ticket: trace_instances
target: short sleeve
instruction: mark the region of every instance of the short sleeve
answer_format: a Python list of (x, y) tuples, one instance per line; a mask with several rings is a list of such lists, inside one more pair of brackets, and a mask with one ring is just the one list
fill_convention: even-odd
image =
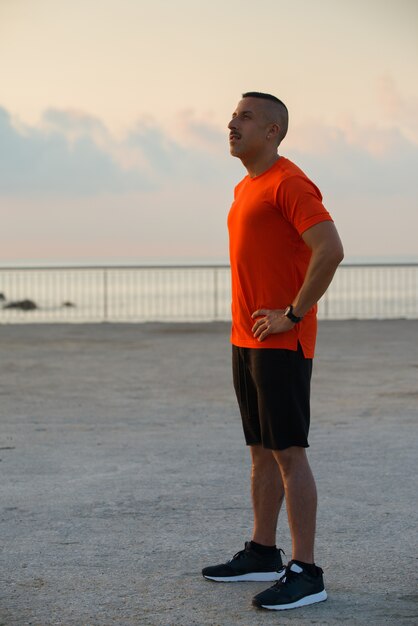
[(322, 196), (318, 188), (307, 177), (296, 175), (288, 177), (281, 181), (276, 193), (276, 200), (278, 207), (282, 213), (284, 218), (292, 224), (300, 235), (311, 227), (323, 221), (332, 221), (332, 218), (322, 203)]

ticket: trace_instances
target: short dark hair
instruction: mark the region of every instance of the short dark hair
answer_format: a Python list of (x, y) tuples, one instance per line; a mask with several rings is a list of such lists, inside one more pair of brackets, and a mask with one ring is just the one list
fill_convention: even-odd
[(253, 91), (254, 92), (246, 92), (242, 94), (242, 98), (250, 97), (262, 99), (267, 100), (279, 105), (281, 122), (280, 127), (281, 132), (279, 139), (279, 143), (283, 140), (287, 133), (289, 116), (288, 110), (285, 104), (279, 99), (275, 96), (271, 94)]
[(242, 94), (242, 98), (248, 97), (252, 97), (261, 99), (265, 99), (270, 100), (277, 103), (278, 104), (283, 106), (286, 110), (287, 112), (287, 108), (285, 104), (279, 99), (275, 96), (274, 95), (260, 92), (247, 92)]

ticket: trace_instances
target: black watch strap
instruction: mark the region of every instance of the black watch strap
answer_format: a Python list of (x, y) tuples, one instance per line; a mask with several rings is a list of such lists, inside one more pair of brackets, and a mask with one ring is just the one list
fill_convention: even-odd
[(302, 321), (303, 317), (299, 317), (294, 314), (293, 311), (293, 307), (294, 306), (290, 305), (286, 308), (284, 315), (294, 323), (296, 324)]

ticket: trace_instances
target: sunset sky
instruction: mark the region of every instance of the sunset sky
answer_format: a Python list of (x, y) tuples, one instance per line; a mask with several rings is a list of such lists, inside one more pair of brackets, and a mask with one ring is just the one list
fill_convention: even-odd
[(418, 1), (414, 0), (227, 0), (152, 0), (0, 0), (0, 263), (47, 262), (227, 261), (226, 219), (235, 185), (246, 174), (240, 162), (229, 156), (226, 126), (243, 90), (270, 91), (286, 102), (290, 111), (290, 132), (278, 151), (296, 162), (319, 186), (344, 241), (347, 257), (418, 258)]

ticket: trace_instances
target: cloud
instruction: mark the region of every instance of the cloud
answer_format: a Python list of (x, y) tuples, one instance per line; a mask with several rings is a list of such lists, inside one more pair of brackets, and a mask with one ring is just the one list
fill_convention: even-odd
[(379, 77), (377, 83), (376, 92), (378, 105), (382, 110), (390, 124), (395, 125), (400, 125), (407, 136), (418, 142), (418, 99), (413, 96), (407, 97), (401, 93), (395, 80), (391, 74), (386, 73)]
[(74, 109), (61, 110), (50, 108), (45, 111), (43, 115), (41, 124), (44, 129), (51, 130), (58, 132), (64, 132), (67, 138), (71, 137), (75, 138), (86, 135), (97, 138), (108, 135), (108, 131), (102, 121), (95, 117)]
[[(228, 156), (226, 132), (200, 118), (192, 111), (185, 111), (177, 115), (170, 130), (149, 119), (139, 120), (135, 127), (121, 137), (115, 137), (98, 118), (72, 110), (66, 111), (50, 109), (44, 113), (40, 125), (33, 127), (15, 125), (5, 109), (0, 109), (0, 185), (4, 193), (81, 196), (108, 193), (120, 194), (136, 192), (151, 193), (200, 184), (203, 189), (213, 185), (231, 187), (243, 172), (241, 164)], [(325, 189), (351, 195), (361, 193), (366, 195), (411, 194), (416, 192), (416, 172), (418, 168), (418, 145), (394, 126), (386, 128), (359, 125), (351, 120), (345, 120), (337, 126), (329, 126), (313, 121), (292, 129), (283, 146), (283, 152), (302, 166)]]
[(306, 168), (314, 178), (322, 182), (324, 188), (351, 196), (358, 194), (373, 196), (402, 195), (414, 197), (417, 191), (416, 176), (418, 169), (418, 144), (407, 137), (397, 127), (383, 128), (362, 126), (346, 120), (340, 127), (329, 127), (314, 122), (297, 128), (289, 141), (289, 155)]
[[(3, 212), (7, 212), (7, 228), (0, 232), (0, 252), (3, 258), (57, 256), (56, 250), (66, 251), (66, 257), (93, 254), (109, 258), (127, 255), (141, 257), (151, 254), (158, 256), (227, 256), (226, 218), (234, 185), (246, 174), (239, 160), (230, 158), (227, 147), (227, 132), (191, 111), (184, 111), (164, 126), (150, 119), (142, 119), (124, 136), (113, 136), (99, 119), (76, 111), (47, 110), (37, 126), (24, 126), (14, 121), (6, 110), (0, 108), (0, 189)], [(346, 120), (332, 127), (315, 121), (292, 129), (280, 152), (294, 161), (317, 183), (323, 193), (325, 203), (341, 227), (347, 255), (413, 253), (418, 226), (417, 195), (418, 143), (395, 126), (381, 128), (365, 126)], [(23, 243), (32, 253), (21, 253)]]
[(100, 193), (119, 193), (159, 189), (167, 185), (177, 185), (186, 181), (214, 182), (225, 178), (223, 163), (228, 160), (225, 151), (226, 139), (219, 131), (216, 137), (218, 144), (218, 153), (207, 149), (208, 138), (216, 135), (213, 129), (201, 123), (198, 130), (193, 120), (187, 129), (183, 119), (183, 141), (171, 136), (154, 122), (147, 120), (138, 122), (135, 128), (122, 138), (113, 137), (100, 120), (76, 111), (66, 111), (51, 109), (45, 112), (39, 125), (35, 127), (24, 126), (13, 121), (9, 113), (0, 107), (0, 186), (4, 193), (13, 194), (37, 193), (42, 194), (90, 195)]
[(227, 139), (228, 133), (227, 128), (221, 128), (211, 120), (211, 115), (200, 116), (192, 109), (185, 109), (176, 115), (170, 126), (172, 134), (178, 138), (180, 142), (197, 150), (209, 153), (216, 154), (219, 159), (219, 154), (224, 154), (227, 146)]
[(54, 124), (50, 124), (53, 118), (51, 111), (46, 117), (46, 127), (17, 127), (13, 124), (10, 116), (4, 109), (0, 109), (0, 186), (4, 194), (44, 194), (89, 195), (99, 192), (121, 192), (127, 189), (138, 188), (148, 189), (151, 184), (137, 171), (124, 170), (117, 163), (111, 154), (97, 144), (87, 128), (75, 134), (72, 128), (68, 135), (65, 131), (70, 128), (69, 117), (63, 114), (55, 115)]
[(127, 134), (120, 146), (121, 152), (126, 148), (137, 151), (150, 174), (159, 181), (159, 186), (184, 184), (193, 184), (198, 181), (204, 185), (215, 184), (220, 184), (231, 181), (230, 173), (234, 170), (227, 149), (227, 134), (211, 124), (199, 119), (191, 112), (183, 112), (174, 118), (168, 128), (149, 121), (140, 121), (134, 129)]

